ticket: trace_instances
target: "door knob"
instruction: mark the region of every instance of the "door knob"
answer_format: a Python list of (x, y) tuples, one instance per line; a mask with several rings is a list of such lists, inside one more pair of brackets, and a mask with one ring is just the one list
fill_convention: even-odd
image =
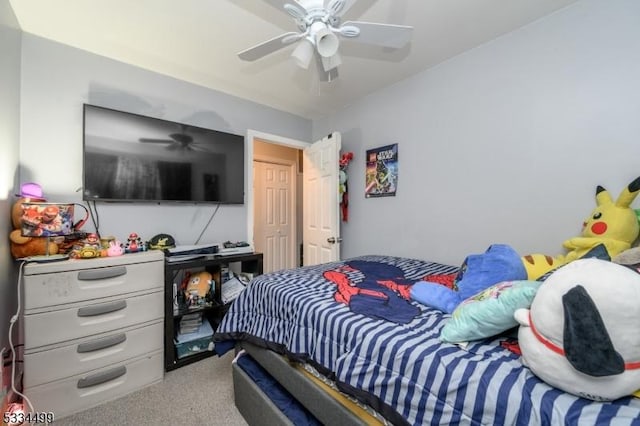
[(335, 244), (337, 241), (338, 243), (342, 242), (342, 238), (340, 237), (339, 237), (336, 239), (335, 237), (331, 237), (327, 239), (327, 242), (331, 244)]

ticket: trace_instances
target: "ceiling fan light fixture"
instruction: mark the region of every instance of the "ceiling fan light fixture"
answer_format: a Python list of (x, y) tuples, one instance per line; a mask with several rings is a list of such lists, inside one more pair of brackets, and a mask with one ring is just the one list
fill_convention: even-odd
[(337, 53), (339, 45), (339, 39), (330, 29), (326, 27), (320, 29), (315, 32), (314, 37), (317, 51), (322, 57), (329, 58), (333, 56)]
[(304, 69), (308, 69), (310, 63), (314, 52), (313, 48), (313, 44), (309, 40), (305, 38), (299, 43), (292, 53), (291, 56), (299, 67)]
[(327, 72), (340, 66), (342, 62), (340, 54), (336, 52), (333, 56), (326, 58), (328, 57), (321, 57), (321, 59), (324, 71)]

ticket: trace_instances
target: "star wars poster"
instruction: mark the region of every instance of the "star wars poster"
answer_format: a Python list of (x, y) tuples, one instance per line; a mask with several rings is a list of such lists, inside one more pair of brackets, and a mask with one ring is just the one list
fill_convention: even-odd
[(398, 171), (398, 144), (393, 144), (369, 150), (366, 153), (366, 159), (365, 198), (395, 196), (397, 187)]

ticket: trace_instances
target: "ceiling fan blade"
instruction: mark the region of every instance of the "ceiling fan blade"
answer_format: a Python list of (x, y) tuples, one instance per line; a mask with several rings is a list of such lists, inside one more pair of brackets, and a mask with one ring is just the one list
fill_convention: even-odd
[(192, 144), (188, 146), (191, 151), (204, 152), (210, 152), (208, 148), (207, 150), (207, 147), (199, 145), (200, 144)]
[[(303, 6), (296, 0), (266, 0), (264, 1), (281, 11), (285, 11), (295, 17), (290, 10), (293, 9), (297, 9), (302, 12), (303, 17), (306, 11)], [(289, 4), (291, 6), (285, 6)]]
[(169, 135), (172, 139), (180, 143), (184, 144), (188, 144), (192, 142), (193, 141), (193, 137), (187, 134), (183, 133), (173, 133)]
[(265, 1), (281, 11), (284, 11), (294, 18), (297, 21), (303, 21), (307, 14), (306, 8), (296, 0), (265, 0)]
[(359, 28), (360, 32), (357, 36), (348, 37), (353, 41), (393, 48), (400, 48), (407, 44), (412, 38), (413, 27), (400, 25), (374, 23), (357, 21), (348, 21), (344, 23), (343, 27), (355, 27)]
[(172, 143), (175, 141), (167, 139), (162, 139), (144, 138), (140, 138), (139, 141), (145, 143)]
[(307, 13), (305, 9), (299, 4), (295, 1), (290, 2), (286, 2), (283, 7), (286, 12), (295, 19), (300, 21), (304, 19)]
[(354, 5), (357, 0), (329, 0), (326, 4), (326, 8), (332, 15), (337, 17), (343, 15)]
[(300, 33), (292, 32), (288, 32), (252, 47), (238, 53), (239, 58), (246, 61), (253, 61), (259, 59), (280, 49), (296, 41), (302, 37)]

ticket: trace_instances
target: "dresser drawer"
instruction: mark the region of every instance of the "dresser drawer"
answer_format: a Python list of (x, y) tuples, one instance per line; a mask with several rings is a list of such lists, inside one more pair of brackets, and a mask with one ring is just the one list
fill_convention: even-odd
[(129, 327), (112, 332), (77, 340), (70, 345), (39, 351), (25, 351), (24, 358), (25, 373), (23, 378), (25, 387), (31, 387), (82, 373), (144, 355), (162, 349), (164, 341), (164, 323), (159, 320), (154, 323), (143, 326)]
[[(120, 397), (163, 379), (163, 358), (161, 350), (147, 356), (134, 359), (129, 361), (61, 380), (29, 388), (25, 386), (25, 393), (38, 412), (53, 412), (58, 419)], [(122, 424), (127, 423), (124, 411)]]
[(164, 265), (162, 260), (150, 262), (128, 263), (104, 262), (91, 262), (92, 268), (79, 268), (83, 265), (84, 260), (67, 261), (68, 269), (54, 272), (36, 266), (27, 268), (24, 275), (25, 313), (32, 309), (42, 308), (140, 291), (164, 287)]
[(72, 307), (58, 310), (53, 310), (36, 314), (24, 315), (24, 336), (25, 350), (29, 350), (43, 346), (71, 340), (106, 332), (141, 323), (164, 318), (164, 291), (156, 291), (148, 294), (103, 300), (93, 301), (77, 304)]

